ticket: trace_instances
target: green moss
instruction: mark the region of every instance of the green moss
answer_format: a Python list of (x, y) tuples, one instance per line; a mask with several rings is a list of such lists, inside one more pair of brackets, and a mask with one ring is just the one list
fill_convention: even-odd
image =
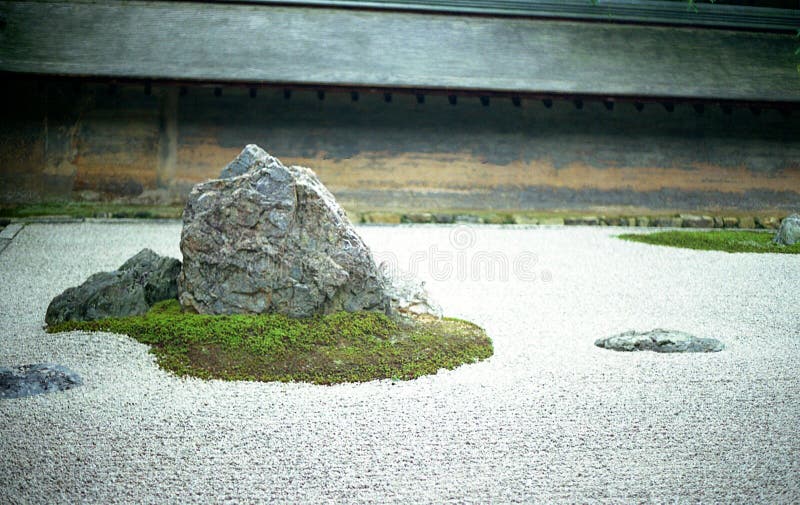
[(366, 381), (385, 378), (410, 379), (488, 358), (493, 352), (491, 341), (482, 329), (471, 323), (455, 319), (422, 317), (407, 321), (394, 321), (383, 314), (370, 312), (340, 313), (306, 319), (294, 319), (275, 314), (214, 316), (184, 313), (176, 300), (156, 304), (146, 315), (85, 322), (66, 322), (49, 327), (48, 332), (81, 331), (103, 331), (124, 334), (151, 346), (160, 366), (177, 374), (230, 380), (301, 381), (322, 384)]
[(789, 246), (777, 245), (771, 242), (775, 232), (769, 232), (734, 230), (722, 230), (718, 231), (664, 231), (645, 234), (623, 234), (618, 237), (625, 240), (650, 244), (701, 250), (714, 250), (730, 252), (773, 253), (796, 254), (800, 253), (800, 244)]
[(76, 218), (139, 218), (143, 219), (156, 218), (181, 218), (183, 206), (159, 205), (131, 205), (112, 203), (74, 202), (30, 204), (4, 207), (0, 208), (0, 217), (26, 218), (48, 216), (66, 216)]

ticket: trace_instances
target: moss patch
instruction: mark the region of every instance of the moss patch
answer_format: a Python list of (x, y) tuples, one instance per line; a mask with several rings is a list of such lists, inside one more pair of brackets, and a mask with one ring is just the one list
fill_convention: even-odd
[(800, 253), (800, 244), (789, 246), (776, 245), (772, 243), (774, 232), (745, 231), (737, 230), (723, 230), (719, 231), (665, 231), (646, 234), (628, 234), (618, 235), (621, 239), (650, 244), (701, 250), (715, 250), (728, 252), (771, 253), (796, 254)]
[(232, 380), (281, 381), (300, 381), (324, 384), (365, 381), (388, 378), (411, 379), (485, 359), (494, 354), (491, 341), (480, 327), (462, 320), (421, 317), (405, 322), (398, 322), (374, 312), (342, 313), (306, 319), (293, 319), (277, 314), (215, 316), (184, 313), (176, 300), (157, 303), (146, 315), (84, 322), (66, 322), (47, 328), (50, 333), (68, 331), (104, 331), (128, 335), (142, 343), (149, 344), (160, 366), (179, 375)]
[(63, 203), (53, 203), (31, 204), (4, 207), (0, 208), (0, 216), (4, 217), (21, 218), (48, 216), (66, 216), (76, 218), (126, 218), (159, 219), (167, 218), (172, 219), (181, 218), (183, 206), (157, 205), (133, 205), (109, 203), (79, 202), (65, 202)]

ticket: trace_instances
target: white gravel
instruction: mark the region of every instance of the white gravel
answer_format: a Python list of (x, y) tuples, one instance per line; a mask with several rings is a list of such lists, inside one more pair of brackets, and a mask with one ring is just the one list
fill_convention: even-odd
[[(122, 335), (76, 333), (48, 335), (41, 329), (48, 300), (96, 271), (113, 269), (144, 246), (179, 258), (179, 223), (94, 223), (26, 226), (0, 256), (0, 367), (39, 362), (56, 362), (79, 372), (86, 385), (69, 391), (0, 402), (0, 503), (347, 502), (386, 503), (557, 502), (800, 503), (800, 313), (799, 309), (800, 257), (787, 255), (728, 254), (655, 247), (615, 240), (615, 228), (365, 227), (359, 229), (380, 259), (392, 257), (405, 270), (415, 263), (447, 313), (483, 324), (494, 341), (496, 354), (488, 361), (408, 382), (379, 381), (330, 387), (294, 384), (207, 381), (175, 378), (157, 368), (146, 347)], [(632, 329), (647, 330), (658, 326), (723, 340), (728, 346), (722, 353), (686, 355), (612, 352), (594, 347), (594, 339)], [(511, 271), (504, 280), (467, 268), (479, 258), (520, 262), (535, 252), (532, 280)]]

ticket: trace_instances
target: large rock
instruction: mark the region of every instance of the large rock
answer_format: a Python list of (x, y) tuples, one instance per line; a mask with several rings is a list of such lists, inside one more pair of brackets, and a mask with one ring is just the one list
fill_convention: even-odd
[(80, 377), (74, 372), (60, 365), (50, 364), (33, 364), (12, 368), (0, 367), (0, 398), (20, 398), (50, 392), (66, 390), (83, 384)]
[(388, 298), (384, 292), (384, 281), (368, 249), (333, 196), (310, 169), (295, 166), (287, 167), (256, 146), (250, 145), (222, 172), (223, 178), (196, 185), (189, 196), (185, 210), (181, 246), (184, 262), (179, 282), (179, 300), (185, 308), (208, 314), (253, 313), (277, 312), (294, 317), (304, 317), (338, 311), (388, 310)]
[(788, 245), (793, 245), (800, 242), (800, 215), (796, 214), (792, 214), (782, 220), (780, 226), (773, 239), (773, 242), (777, 244)]
[(47, 310), (45, 320), (48, 325), (70, 320), (81, 321), (93, 320), (110, 317), (120, 317), (144, 314), (155, 303), (163, 300), (177, 298), (177, 278), (180, 272), (181, 262), (176, 259), (161, 256), (149, 249), (144, 249), (123, 264), (118, 270), (93, 274), (80, 286), (69, 288), (52, 300)]
[(717, 352), (724, 349), (724, 344), (717, 339), (697, 337), (690, 334), (675, 330), (656, 329), (646, 332), (630, 331), (609, 337), (596, 340), (595, 345), (602, 348), (620, 351), (634, 351), (647, 350), (664, 353), (685, 352)]

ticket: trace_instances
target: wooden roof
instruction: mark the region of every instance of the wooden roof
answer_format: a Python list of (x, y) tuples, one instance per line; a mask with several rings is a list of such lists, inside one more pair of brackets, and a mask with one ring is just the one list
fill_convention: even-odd
[(381, 9), (406, 11), (536, 17), (543, 18), (571, 19), (677, 25), (720, 27), (795, 32), (800, 26), (800, 6), (796, 0), (760, 0), (756, 5), (770, 5), (774, 7), (759, 7), (697, 2), (689, 6), (685, 0), (562, 0), (202, 0), (206, 2), (224, 2), (310, 6)]
[(223, 82), (461, 90), (531, 93), (788, 102), (800, 102), (800, 76), (797, 71), (796, 40), (790, 33), (571, 21), (522, 17), (496, 17), (271, 5), (263, 3), (224, 3), (27, 0), (0, 2), (0, 71), (16, 73)]

